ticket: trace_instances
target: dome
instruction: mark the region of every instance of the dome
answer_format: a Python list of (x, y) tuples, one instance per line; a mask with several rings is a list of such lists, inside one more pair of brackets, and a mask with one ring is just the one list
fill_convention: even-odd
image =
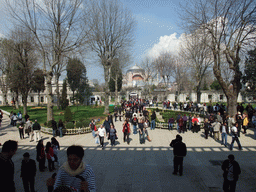
[(146, 73), (144, 72), (146, 71), (138, 66), (137, 65), (136, 63), (135, 66), (134, 66), (127, 70), (127, 73), (131, 72), (134, 73)]

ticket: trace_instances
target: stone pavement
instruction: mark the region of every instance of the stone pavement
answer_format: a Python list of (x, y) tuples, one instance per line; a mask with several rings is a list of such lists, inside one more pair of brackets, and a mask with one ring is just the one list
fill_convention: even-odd
[[(175, 138), (177, 131), (159, 130), (149, 130), (149, 134), (152, 142), (146, 140), (146, 144), (139, 144), (139, 135), (130, 135), (130, 146), (123, 142), (123, 135), (121, 131), (123, 122), (115, 122), (119, 138), (115, 147), (111, 147), (108, 140), (105, 140), (106, 149), (102, 150), (96, 143), (91, 134), (76, 135), (57, 138), (61, 146), (59, 157), (61, 164), (66, 161), (66, 150), (68, 146), (75, 144), (84, 146), (85, 152), (84, 161), (92, 166), (96, 177), (96, 181), (97, 191), (116, 192), (141, 192), (145, 191), (150, 192), (167, 192), (171, 191), (186, 192), (218, 192), (222, 191), (222, 184), (223, 180), (221, 166), (221, 162), (226, 159), (229, 154), (233, 153), (241, 167), (242, 173), (237, 184), (237, 192), (251, 192), (256, 191), (256, 163), (256, 157), (255, 153), (256, 149), (256, 141), (252, 138), (253, 134), (252, 130), (248, 130), (248, 134), (241, 136), (240, 140), (243, 147), (243, 151), (239, 151), (236, 144), (232, 152), (211, 138), (207, 140), (203, 138), (203, 132), (197, 133), (188, 132), (182, 134), (183, 140), (187, 144), (188, 153), (184, 160), (184, 171), (183, 176), (176, 176), (172, 175), (173, 169), (173, 155), (172, 150), (169, 146), (170, 141)], [(2, 125), (0, 129), (0, 143), (4, 143), (7, 139), (13, 139), (18, 141), (19, 147), (13, 158), (15, 166), (15, 181), (17, 192), (23, 192), (23, 187), (20, 175), (20, 168), (23, 153), (29, 152), (34, 160), (36, 156), (36, 142), (29, 142), (28, 137), (24, 140), (20, 140), (17, 128), (9, 126), (9, 119), (5, 114)], [(38, 171), (36, 177), (36, 190), (39, 192), (47, 192), (46, 183), (46, 179), (50, 177), (53, 173), (47, 171), (42, 173)], [(49, 141), (52, 135), (43, 134), (44, 144)], [(231, 142), (230, 135), (227, 142)]]

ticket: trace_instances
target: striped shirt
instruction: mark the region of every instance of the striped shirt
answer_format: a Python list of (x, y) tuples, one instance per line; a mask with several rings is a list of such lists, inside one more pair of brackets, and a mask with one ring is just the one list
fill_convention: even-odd
[[(78, 192), (80, 191), (81, 185), (80, 186), (81, 181), (80, 179), (75, 177), (76, 176), (70, 176), (64, 169), (60, 169), (57, 175), (56, 180), (54, 185), (54, 189), (55, 189), (60, 186), (67, 186), (75, 188)], [(90, 165), (86, 165), (85, 167), (86, 167), (84, 171), (78, 175), (81, 176), (88, 182), (88, 187), (89, 191), (93, 192), (96, 191), (95, 182), (95, 176), (93, 171)]]

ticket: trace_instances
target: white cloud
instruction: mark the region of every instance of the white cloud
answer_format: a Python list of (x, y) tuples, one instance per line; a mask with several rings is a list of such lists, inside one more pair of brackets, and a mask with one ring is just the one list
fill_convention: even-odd
[(177, 37), (177, 33), (172, 33), (174, 34), (162, 36), (159, 38), (159, 42), (155, 44), (154, 45), (148, 52), (148, 54), (150, 57), (154, 57), (154, 58), (160, 55), (161, 52), (172, 52), (173, 54), (177, 54), (179, 52), (180, 46), (182, 42), (184, 39), (184, 34), (183, 34), (179, 37)]

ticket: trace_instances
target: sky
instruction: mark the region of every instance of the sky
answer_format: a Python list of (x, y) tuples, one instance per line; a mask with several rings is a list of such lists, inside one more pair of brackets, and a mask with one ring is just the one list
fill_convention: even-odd
[[(178, 14), (179, 10), (179, 3), (182, 1), (174, 0), (121, 0), (122, 3), (131, 11), (135, 18), (137, 22), (137, 26), (135, 34), (135, 43), (132, 49), (132, 59), (129, 65), (124, 69), (124, 73), (129, 68), (136, 64), (140, 66), (141, 62), (146, 56), (157, 57), (161, 51), (167, 51), (176, 52), (181, 41), (182, 34), (182, 30), (179, 26), (179, 18)], [(101, 65), (94, 61), (89, 60), (85, 63), (87, 70), (87, 75), (89, 80), (96, 79), (100, 82), (104, 82), (103, 73), (103, 69)], [(0, 0), (0, 37), (6, 34), (11, 27), (9, 20), (4, 11), (3, 0)], [(90, 54), (86, 56), (90, 59)]]

